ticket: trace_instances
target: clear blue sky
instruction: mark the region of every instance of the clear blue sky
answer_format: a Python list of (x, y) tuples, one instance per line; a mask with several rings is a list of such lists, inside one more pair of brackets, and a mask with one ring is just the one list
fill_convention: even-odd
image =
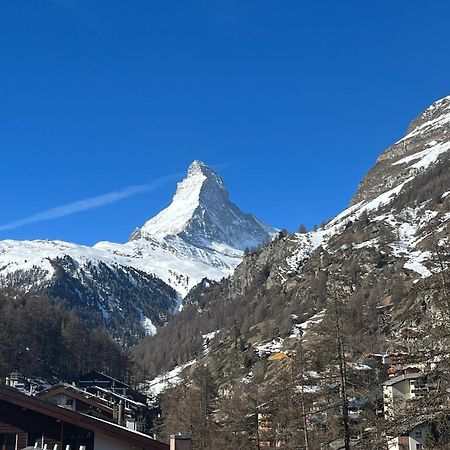
[[(218, 166), (235, 203), (271, 224), (295, 230), (301, 222), (310, 227), (345, 208), (363, 175), (373, 164), (381, 151), (403, 134), (410, 120), (431, 102), (450, 93), (450, 3), (446, 0), (410, 1), (196, 0), (16, 0), (0, 2), (0, 106), (1, 194), (0, 225), (68, 203), (146, 183), (163, 176), (185, 171), (190, 162), (197, 158)], [(132, 230), (169, 203), (175, 188), (175, 180), (170, 180), (159, 187), (89, 211), (0, 232), (0, 239), (61, 239), (90, 244), (99, 240), (126, 241)]]

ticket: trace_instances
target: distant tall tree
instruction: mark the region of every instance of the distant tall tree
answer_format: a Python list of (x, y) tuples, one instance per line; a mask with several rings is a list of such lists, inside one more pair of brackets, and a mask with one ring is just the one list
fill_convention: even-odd
[(301, 234), (306, 234), (308, 231), (305, 225), (303, 224), (301, 224), (298, 229), (298, 232)]

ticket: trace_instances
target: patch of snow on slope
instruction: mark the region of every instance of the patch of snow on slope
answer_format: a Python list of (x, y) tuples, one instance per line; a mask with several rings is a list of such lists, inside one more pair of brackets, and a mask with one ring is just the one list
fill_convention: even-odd
[(288, 337), (293, 338), (300, 338), (311, 326), (316, 325), (322, 322), (325, 315), (326, 310), (324, 309), (316, 314), (306, 321), (298, 324), (295, 324), (293, 327), (292, 334)]
[(172, 387), (179, 385), (183, 380), (180, 375), (181, 375), (182, 371), (191, 366), (197, 361), (193, 360), (181, 365), (176, 367), (170, 371), (151, 380), (146, 382), (141, 385), (142, 390), (148, 395), (153, 398), (157, 396), (166, 390)]
[(379, 195), (367, 203), (361, 202), (349, 208), (340, 214), (326, 225), (323, 230), (328, 231), (335, 231), (336, 227), (342, 227), (351, 221), (353, 221), (360, 217), (365, 212), (369, 212), (377, 209), (390, 203), (396, 195), (398, 195), (404, 186), (406, 184), (414, 178), (410, 177), (395, 187)]
[[(420, 159), (427, 155), (431, 150), (432, 149), (428, 148), (424, 150), (403, 158), (391, 164), (393, 166), (404, 164), (415, 160)], [(427, 145), (432, 146), (433, 146), (437, 144), (437, 142), (436, 141), (432, 141)]]
[(419, 161), (411, 166), (413, 168), (420, 169), (425, 168), (436, 161), (441, 154), (444, 153), (450, 149), (450, 142), (438, 144), (428, 149), (427, 154), (422, 157)]
[(418, 251), (410, 253), (408, 261), (404, 264), (404, 268), (414, 271), (421, 275), (422, 278), (427, 278), (433, 274), (425, 267), (423, 263), (431, 254), (428, 252), (421, 252)]
[(375, 238), (358, 244), (353, 244), (353, 248), (355, 249), (370, 248), (376, 248), (378, 247), (377, 242), (378, 244), (378, 238)]
[(298, 233), (294, 235), (296, 246), (296, 248), (292, 255), (286, 259), (288, 267), (292, 270), (296, 270), (303, 261), (309, 257), (312, 251), (315, 247), (311, 238), (313, 233), (303, 234)]
[(396, 195), (398, 195), (404, 186), (406, 184), (411, 181), (414, 177), (410, 177), (404, 181), (397, 186), (390, 190), (383, 193), (363, 206), (359, 211), (358, 217), (365, 211), (369, 212), (377, 209), (390, 203)]
[(144, 328), (146, 335), (154, 336), (157, 332), (157, 328), (153, 323), (151, 319), (145, 316), (143, 316), (142, 324)]
[(202, 341), (203, 354), (206, 355), (209, 353), (210, 349), (209, 344), (212, 339), (219, 333), (220, 333), (220, 330), (216, 330), (206, 334), (202, 335), (203, 343)]
[(403, 222), (390, 215), (383, 219), (397, 229), (397, 241), (390, 245), (394, 251), (394, 255), (408, 258), (404, 265), (405, 268), (415, 271), (422, 277), (427, 277), (431, 275), (430, 271), (423, 263), (432, 255), (428, 252), (421, 252), (415, 248), (417, 244), (421, 240), (420, 231), (439, 213), (436, 211), (424, 210), (425, 204), (414, 208), (406, 208), (403, 212), (400, 218)]
[(255, 345), (254, 348), (260, 357), (267, 355), (269, 355), (280, 352), (283, 346), (284, 340), (281, 338), (277, 338), (267, 343)]

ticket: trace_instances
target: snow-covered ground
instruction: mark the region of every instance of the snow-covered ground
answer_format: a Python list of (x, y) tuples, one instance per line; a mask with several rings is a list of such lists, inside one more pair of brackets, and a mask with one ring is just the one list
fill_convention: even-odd
[(219, 334), (221, 330), (218, 330), (202, 335), (203, 342), (202, 344), (203, 350), (203, 354), (206, 355), (210, 352), (211, 349), (210, 344), (211, 340), (212, 340)]
[(293, 325), (293, 329), (291, 335), (288, 337), (293, 338), (298, 338), (302, 337), (307, 330), (310, 329), (311, 326), (316, 325), (322, 322), (326, 312), (326, 310), (324, 309), (316, 314), (306, 321), (298, 324)]
[(283, 347), (284, 339), (280, 338), (276, 338), (269, 342), (255, 345), (254, 348), (257, 353), (261, 357), (265, 355), (270, 355), (281, 351)]
[(197, 360), (192, 360), (182, 365), (178, 366), (171, 370), (153, 379), (142, 384), (140, 388), (145, 394), (152, 398), (154, 398), (166, 390), (179, 384), (183, 381), (181, 374), (185, 369), (193, 365)]
[(436, 161), (440, 155), (450, 149), (450, 142), (438, 143), (434, 140), (428, 143), (429, 147), (424, 150), (396, 161), (391, 165), (397, 165), (409, 163), (410, 161), (420, 160), (414, 164), (410, 166), (410, 168), (421, 169), (425, 168)]

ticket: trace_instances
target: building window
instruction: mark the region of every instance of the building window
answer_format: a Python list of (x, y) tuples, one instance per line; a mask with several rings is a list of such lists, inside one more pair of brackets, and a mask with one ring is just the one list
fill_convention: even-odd
[(415, 437), (418, 438), (422, 438), (422, 432), (421, 430), (417, 430), (416, 432), (415, 430)]
[(416, 444), (416, 450), (423, 450), (423, 445), (421, 444)]

